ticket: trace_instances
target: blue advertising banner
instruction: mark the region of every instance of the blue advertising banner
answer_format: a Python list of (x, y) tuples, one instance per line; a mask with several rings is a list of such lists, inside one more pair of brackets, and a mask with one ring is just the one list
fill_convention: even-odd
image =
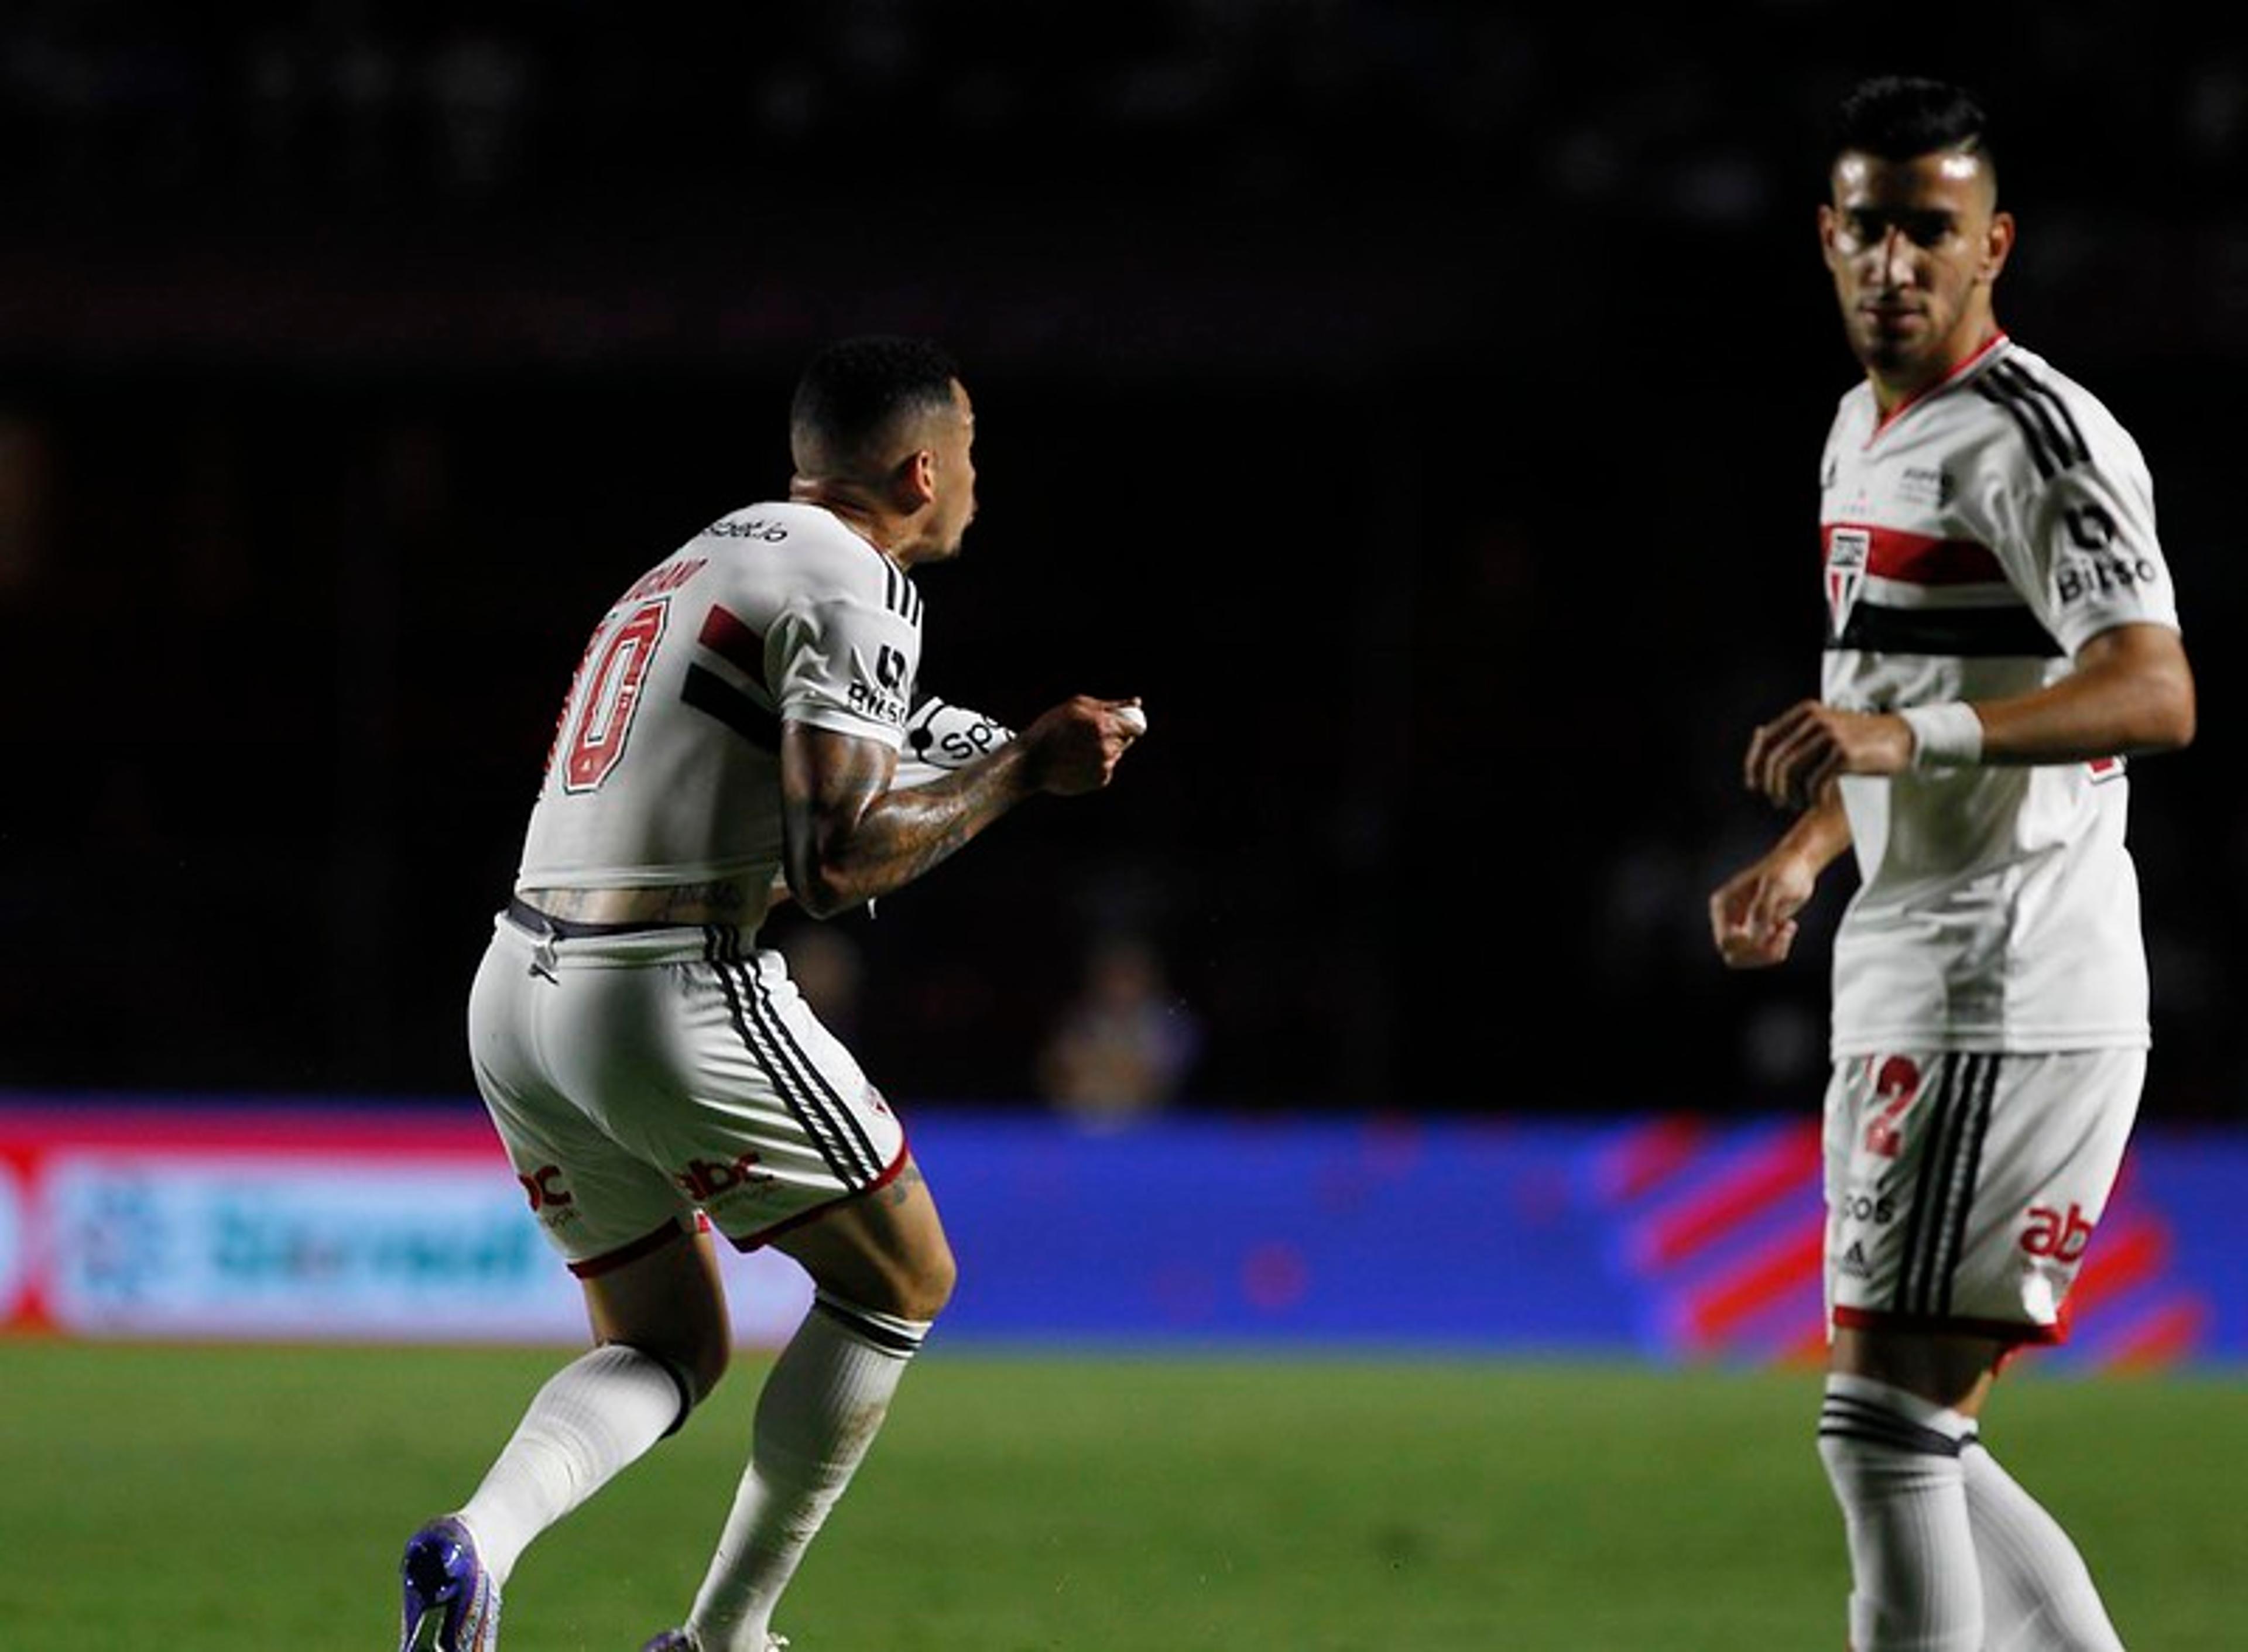
[[(915, 1134), (963, 1266), (946, 1335), (1050, 1340), (1339, 1344), (1765, 1362), (1815, 1357), (1824, 1345), (1819, 1131), (1801, 1120), (1710, 1121), (1664, 1114), (1599, 1121), (1367, 1119), (1276, 1121), (1175, 1121), (1106, 1137), (1018, 1114), (925, 1116)], [(2248, 1133), (2181, 1134), (2144, 1131), (2085, 1261), (2065, 1345), (2034, 1355), (2042, 1363), (2083, 1367), (2248, 1360), (2248, 1285), (2237, 1260), (2248, 1244)]]
[[(1175, 1116), (1106, 1133), (1033, 1111), (908, 1107), (907, 1117), (963, 1266), (945, 1340), (1028, 1347), (1338, 1348), (1775, 1362), (1813, 1358), (1823, 1345), (1818, 1128), (1808, 1121), (1653, 1114), (1596, 1120)], [(575, 1285), (548, 1250), (482, 1114), (474, 1108), (258, 1106), (19, 1098), (0, 1104), (0, 1326), (84, 1337), (577, 1340), (585, 1333)], [(2034, 1356), (2056, 1367), (2149, 1367), (2247, 1361), (2248, 1132), (2146, 1130), (2087, 1252), (2066, 1344)], [(778, 1255), (724, 1256), (743, 1340), (777, 1343), (809, 1299), (801, 1274)]]

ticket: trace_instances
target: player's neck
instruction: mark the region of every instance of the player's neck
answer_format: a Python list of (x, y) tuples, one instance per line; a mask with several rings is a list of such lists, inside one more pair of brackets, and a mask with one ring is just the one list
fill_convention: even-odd
[(2001, 332), (1993, 318), (1984, 312), (1956, 330), (1947, 348), (1902, 374), (1888, 374), (1869, 365), (1867, 372), (1880, 417), (1886, 420), (1909, 403), (1951, 379), (1999, 337)]
[(911, 565), (907, 545), (912, 536), (908, 524), (851, 488), (825, 482), (808, 482), (799, 478), (792, 481), (789, 493), (792, 502), (810, 504), (826, 510), (882, 554), (902, 567)]

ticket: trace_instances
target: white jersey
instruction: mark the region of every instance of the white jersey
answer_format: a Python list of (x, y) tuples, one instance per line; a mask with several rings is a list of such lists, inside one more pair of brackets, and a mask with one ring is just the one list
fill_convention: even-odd
[(627, 589), (597, 627), (570, 688), (526, 833), (517, 887), (656, 887), (743, 877), (763, 888), (780, 868), (783, 844), (778, 749), (782, 718), (901, 748), (913, 703), (921, 652), (922, 600), (903, 570), (826, 509), (801, 504), (765, 504), (735, 511), (712, 524)]
[[(2134, 621), (2177, 626), (2175, 595), (2156, 535), (2150, 477), (2135, 442), (2097, 399), (2032, 353), (2001, 336), (1943, 381), (1882, 419), (1866, 383), (1842, 396), (1823, 457), (1821, 523), (1829, 624), (1821, 697), (1838, 709), (1867, 711), (2032, 692), (2068, 674), (2074, 652), (2103, 630)], [(2027, 1052), (2145, 1046), (2148, 987), (2135, 868), (2124, 844), (2128, 785), (2121, 758), (2037, 767), (1985, 765), (1842, 779), (1860, 880), (1835, 941), (1832, 1046), (1837, 1058), (1903, 1048)]]

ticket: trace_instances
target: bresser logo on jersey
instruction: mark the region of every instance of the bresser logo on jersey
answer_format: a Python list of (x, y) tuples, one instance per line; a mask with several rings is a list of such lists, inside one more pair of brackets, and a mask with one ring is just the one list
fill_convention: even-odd
[(1826, 588), (1833, 636), (1841, 637), (1862, 586), (1872, 543), (1871, 532), (1862, 528), (1835, 526), (1828, 529), (1826, 570)]

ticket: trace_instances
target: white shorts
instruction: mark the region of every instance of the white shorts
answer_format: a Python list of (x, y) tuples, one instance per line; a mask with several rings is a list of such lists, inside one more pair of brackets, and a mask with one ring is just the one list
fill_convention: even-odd
[(1914, 1052), (1854, 1057), (1837, 1062), (1826, 1095), (1825, 1117), (1826, 1293), (1831, 1326), (1965, 1332), (2013, 1342), (2059, 1342), (2066, 1334), (2065, 1301), (2117, 1177), (2137, 1110), (2148, 1058), (2143, 1049), (2055, 1053)]
[(577, 1275), (590, 1277), (661, 1246), (703, 1215), (739, 1248), (749, 1251), (837, 1202), (880, 1187), (898, 1174), (907, 1160), (903, 1127), (847, 1050), (815, 1019), (774, 950), (747, 949), (732, 926), (666, 927), (565, 937), (542, 935), (503, 913), (470, 990), (468, 1031), (475, 1079), (540, 1225)]

